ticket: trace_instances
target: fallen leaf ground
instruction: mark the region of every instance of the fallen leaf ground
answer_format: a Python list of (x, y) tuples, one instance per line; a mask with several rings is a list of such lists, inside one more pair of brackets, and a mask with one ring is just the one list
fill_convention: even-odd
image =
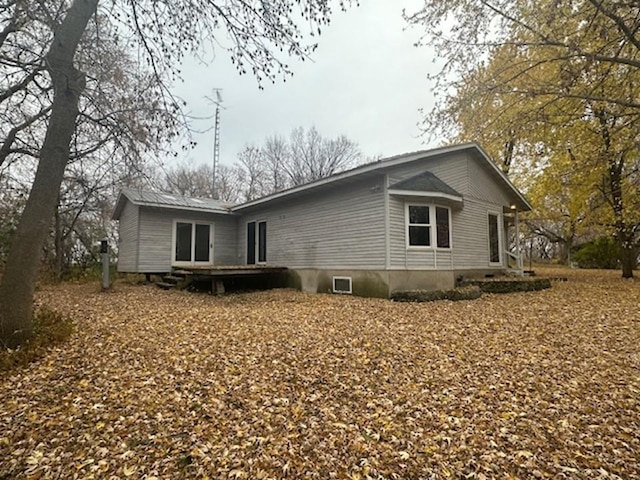
[(399, 304), (384, 300), (307, 294), (286, 290), (222, 296), (162, 291), (151, 286), (118, 285), (113, 293), (100, 293), (97, 285), (44, 287), (37, 301), (73, 317), (77, 324), (73, 338), (43, 359), (0, 380), (0, 478), (320, 478), (402, 478), (640, 478), (640, 282), (623, 282), (616, 272), (560, 272), (570, 276), (569, 282), (556, 283), (552, 290), (498, 296), (488, 295), (476, 301)]

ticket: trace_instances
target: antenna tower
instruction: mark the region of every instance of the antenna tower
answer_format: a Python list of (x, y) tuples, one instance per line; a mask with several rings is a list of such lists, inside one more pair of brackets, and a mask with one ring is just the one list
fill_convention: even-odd
[(213, 164), (212, 175), (212, 197), (217, 200), (216, 183), (216, 174), (219, 163), (220, 149), (220, 109), (225, 107), (221, 106), (223, 102), (221, 94), (222, 89), (218, 88), (214, 88), (215, 98), (205, 97), (212, 103), (216, 105), (215, 117), (214, 132)]

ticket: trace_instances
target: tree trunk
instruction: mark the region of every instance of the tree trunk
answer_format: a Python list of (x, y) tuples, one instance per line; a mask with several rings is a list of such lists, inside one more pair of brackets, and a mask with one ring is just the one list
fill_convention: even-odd
[(63, 276), (64, 262), (64, 240), (60, 215), (60, 209), (59, 204), (55, 207), (54, 224), (54, 250), (55, 248), (54, 257), (54, 269), (55, 279), (58, 281), (62, 280)]
[(636, 250), (631, 246), (627, 247), (623, 245), (623, 246), (620, 252), (620, 259), (622, 262), (622, 278), (633, 278), (633, 270), (636, 265)]
[(568, 241), (564, 240), (565, 241), (559, 242), (560, 246), (559, 259), (561, 264), (564, 265), (568, 265), (569, 263), (569, 254), (571, 246), (570, 245)]
[(74, 0), (61, 24), (57, 28), (50, 48), (46, 56), (46, 63), (54, 88), (52, 111), (40, 155), (40, 159), (32, 188), (17, 229), (13, 237), (0, 289), (0, 342), (12, 349), (27, 342), (33, 333), (32, 318), (33, 298), (41, 256), (41, 252), (57, 202), (60, 187), (69, 157), (70, 143), (75, 130), (79, 98), (85, 86), (84, 75), (74, 67), (73, 62), (78, 44), (87, 26), (89, 20), (96, 10), (98, 0)]

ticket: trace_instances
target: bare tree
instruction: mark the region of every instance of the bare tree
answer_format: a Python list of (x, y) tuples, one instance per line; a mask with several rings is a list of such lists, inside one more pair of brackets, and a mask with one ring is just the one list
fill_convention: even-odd
[(259, 148), (251, 146), (246, 146), (238, 155), (238, 160), (236, 164), (239, 172), (240, 181), (243, 186), (242, 201), (250, 201), (270, 193), (265, 179), (267, 178), (263, 153)]
[[(332, 139), (323, 138), (314, 127), (308, 130), (300, 127), (293, 130), (289, 139), (279, 136), (268, 137), (262, 146), (248, 145), (239, 153), (233, 166), (221, 165), (216, 176), (216, 195), (219, 199), (235, 203), (250, 201), (289, 188), (323, 178), (357, 165), (363, 158), (356, 143), (342, 135)], [(207, 166), (190, 167), (186, 163), (167, 170), (163, 179), (159, 182), (162, 188), (173, 193), (189, 196), (212, 197), (211, 186), (211, 168)]]
[[(52, 268), (56, 277), (60, 278), (71, 262), (78, 262), (78, 257), (73, 253), (83, 249), (89, 257), (95, 253), (94, 240), (108, 234), (110, 229), (104, 221), (105, 213), (112, 203), (114, 186), (135, 176), (144, 169), (148, 150), (158, 152), (173, 135), (180, 119), (173, 105), (168, 111), (158, 101), (159, 87), (151, 72), (138, 68), (125, 47), (117, 41), (111, 24), (99, 13), (96, 21), (89, 23), (79, 43), (75, 62), (86, 74), (83, 95), (78, 105), (78, 115), (69, 150), (69, 155), (54, 215), (53, 231), (43, 245), (43, 258)], [(63, 21), (64, 9), (47, 9), (47, 5), (34, 2), (14, 2), (0, 7), (2, 14), (14, 7), (12, 19), (21, 19), (11, 25), (0, 50), (0, 104), (0, 167), (11, 173), (12, 181), (22, 187), (28, 197), (48, 122), (51, 118), (53, 85), (49, 74), (44, 67), (47, 48), (51, 41), (50, 32), (43, 28), (41, 16), (46, 13), (50, 25)], [(24, 209), (24, 202), (14, 195), (16, 203)]]
[[(45, 134), (38, 153), (39, 162), (28, 200), (13, 238), (0, 289), (0, 341), (10, 348), (21, 345), (32, 336), (32, 303), (41, 247), (47, 235), (68, 161), (87, 82), (87, 76), (78, 61), (84, 52), (79, 46), (91, 23), (110, 22), (115, 26), (121, 21), (119, 40), (123, 38), (126, 43), (139, 45), (161, 94), (158, 101), (168, 110), (179, 107), (164, 87), (164, 80), (177, 74), (179, 62), (187, 52), (197, 50), (206, 39), (217, 47), (221, 28), (226, 28), (231, 40), (228, 50), (240, 73), (251, 71), (259, 78), (273, 79), (277, 73), (289, 72), (287, 66), (275, 52), (283, 47), (292, 55), (307, 56), (315, 47), (302, 45), (302, 33), (295, 20), (291, 1), (283, 0), (261, 2), (252, 7), (240, 0), (204, 3), (194, 0), (179, 0), (172, 2), (121, 0), (105, 3), (104, 9), (99, 9), (99, 0), (82, 0), (47, 2), (25, 0), (3, 4), (0, 46), (2, 50), (16, 32), (16, 25), (34, 17), (48, 40), (39, 61), (22, 74), (27, 78), (35, 68), (44, 70), (50, 79), (51, 88), (41, 93), (42, 104), (50, 104), (50, 111)], [(331, 9), (326, 0), (307, 0), (294, 3), (301, 9), (303, 22), (313, 30), (328, 21)], [(31, 40), (22, 38), (28, 51)], [(94, 45), (85, 47), (88, 57)]]
[[(326, 177), (356, 165), (362, 158), (358, 145), (343, 135), (333, 139), (323, 138), (314, 126), (308, 130), (301, 127), (292, 130), (287, 146), (282, 139), (279, 140), (279, 152), (281, 152), (281, 161), (276, 165), (286, 173), (287, 187), (305, 184), (311, 181)], [(266, 151), (272, 151), (272, 147), (268, 147)]]
[(241, 173), (237, 167), (222, 164), (218, 166), (218, 170), (216, 176), (216, 198), (222, 201), (230, 203), (230, 204), (239, 203), (242, 196), (242, 192)]
[(271, 193), (283, 190), (288, 187), (288, 179), (286, 173), (285, 167), (289, 160), (290, 156), (290, 150), (285, 137), (275, 135), (267, 138), (262, 149), (262, 153), (268, 177), (269, 189)]
[(212, 185), (213, 176), (212, 173), (212, 168), (206, 165), (200, 165), (192, 167), (184, 163), (176, 166), (165, 171), (162, 188), (172, 193), (184, 196), (208, 198), (213, 196)]
[[(202, 165), (193, 166), (183, 163), (165, 171), (164, 178), (159, 181), (160, 188), (168, 192), (184, 196), (192, 197), (213, 198), (212, 179), (212, 166)], [(221, 164), (217, 166), (215, 195), (218, 199), (230, 203), (238, 202), (242, 195), (241, 176), (243, 176), (238, 167)]]

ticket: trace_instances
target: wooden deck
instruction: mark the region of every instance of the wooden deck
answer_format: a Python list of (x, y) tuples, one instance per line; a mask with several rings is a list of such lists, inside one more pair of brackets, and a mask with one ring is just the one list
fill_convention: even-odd
[(161, 281), (155, 282), (159, 287), (165, 289), (183, 289), (191, 286), (197, 282), (201, 283), (205, 282), (209, 284), (211, 293), (223, 293), (230, 288), (245, 288), (260, 289), (277, 287), (285, 284), (284, 274), (287, 270), (287, 267), (260, 265), (230, 265), (222, 266), (186, 267), (174, 268), (170, 274), (163, 276)]
[(237, 276), (258, 275), (284, 273), (288, 267), (259, 265), (233, 265), (231, 266), (213, 266), (191, 267), (185, 267), (175, 268), (172, 273), (179, 275), (190, 275), (198, 277), (204, 277), (208, 278), (215, 277), (230, 277)]

